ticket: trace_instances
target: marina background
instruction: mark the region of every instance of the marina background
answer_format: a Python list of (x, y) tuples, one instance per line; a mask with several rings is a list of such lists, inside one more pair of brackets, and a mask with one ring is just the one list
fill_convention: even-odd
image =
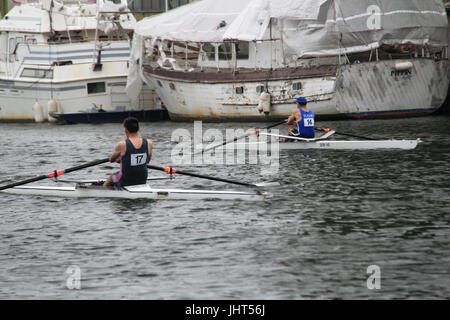
[[(64, 47), (64, 55), (52, 56), (46, 68), (54, 69), (54, 76), (51, 71), (47, 76), (53, 80), (44, 79), (38, 86), (35, 77), (37, 72), (31, 77), (33, 65), (27, 65), (21, 72), (22, 63), (13, 63), (16, 74), (26, 75), (20, 77), (14, 82), (9, 79), (11, 69), (4, 74), (3, 93), (6, 97), (1, 107), (2, 111), (1, 119), (5, 121), (37, 121), (54, 121), (58, 113), (69, 113), (74, 110), (89, 112), (101, 109), (111, 111), (127, 109), (158, 108), (167, 108), (172, 120), (189, 119), (193, 117), (230, 117), (230, 121), (236, 121), (245, 115), (247, 122), (261, 118), (262, 111), (271, 117), (283, 117), (291, 106), (286, 102), (294, 99), (291, 93), (305, 87), (301, 94), (310, 97), (315, 95), (310, 89), (315, 86), (314, 81), (307, 80), (291, 85), (283, 85), (279, 88), (280, 83), (273, 80), (268, 88), (270, 95), (259, 95), (261, 84), (257, 81), (237, 89), (235, 94), (230, 95), (227, 90), (231, 89), (225, 84), (214, 92), (213, 99), (204, 94), (200, 94), (203, 100), (200, 104), (195, 102), (202, 90), (212, 91), (209, 85), (204, 86), (195, 85), (196, 90), (191, 90), (179, 83), (176, 72), (172, 75), (176, 83), (170, 83), (152, 82), (151, 87), (155, 87), (161, 100), (150, 90), (131, 92), (127, 89), (127, 95), (132, 96), (134, 101), (128, 101), (123, 88), (124, 81), (112, 80), (111, 74), (106, 71), (102, 73), (96, 72), (87, 73), (82, 82), (88, 81), (92, 76), (101, 76), (111, 81), (94, 83), (87, 87), (87, 96), (85, 88), (73, 79), (76, 74), (75, 70), (88, 69), (87, 61), (70, 60), (60, 63), (60, 59), (69, 59), (66, 55), (73, 50), (80, 50), (77, 43)], [(310, 99), (316, 115), (335, 116), (335, 113), (351, 116), (356, 116), (368, 114), (376, 114), (410, 112), (431, 112), (441, 106), (446, 95), (447, 87), (445, 80), (446, 61), (436, 64), (433, 59), (441, 60), (439, 55), (431, 59), (423, 60), (427, 67), (418, 64), (414, 67), (420, 77), (412, 77), (416, 81), (403, 85), (403, 81), (408, 80), (382, 76), (368, 79), (370, 83), (375, 82), (379, 83), (372, 88), (368, 86), (362, 90), (352, 89), (359, 80), (358, 70), (362, 68), (353, 62), (352, 75), (345, 76), (347, 88), (340, 93), (333, 93), (334, 101), (326, 102), (330, 97), (330, 86), (335, 84), (333, 80), (321, 82), (324, 87), (319, 90), (323, 90), (320, 100)], [(135, 14), (149, 15), (159, 12), (165, 8), (170, 9), (184, 4), (188, 1), (182, 0), (165, 1), (159, 0), (147, 2), (137, 1), (132, 3), (132, 9)], [(446, 43), (447, 27), (446, 19), (441, 17), (440, 25), (440, 43)], [(128, 80), (129, 88), (136, 88), (140, 87), (131, 74), (137, 74), (134, 67), (130, 68)], [(116, 67), (121, 66), (121, 79), (125, 78), (126, 67), (123, 60), (110, 62)], [(383, 87), (394, 88), (393, 84), (398, 85), (395, 90), (387, 93), (393, 101), (386, 101), (383, 97)], [(18, 60), (38, 59), (35, 57), (30, 57), (19, 50), (14, 59)], [(161, 76), (153, 73), (151, 66), (145, 65), (146, 77)], [(389, 62), (380, 64), (389, 74), (391, 66)], [(15, 60), (10, 57), (7, 64), (1, 67), (8, 69), (11, 61)], [(83, 95), (83, 99), (72, 100), (74, 95)], [(61, 85), (69, 80), (72, 85), (66, 88)], [(368, 98), (371, 94), (382, 98), (380, 103), (379, 99)], [(15, 29), (7, 23), (3, 30)], [(11, 41), (20, 41), (20, 32), (15, 38)], [(51, 59), (56, 59), (58, 66), (54, 67)], [(427, 85), (434, 81), (436, 83), (427, 90)], [(443, 111), (448, 110), (448, 103), (444, 103)], [(393, 66), (398, 68), (408, 67), (400, 64)], [(3, 50), (6, 39), (3, 32)], [(97, 61), (96, 65), (101, 71), (101, 64)], [(285, 88), (289, 89), (289, 95), (285, 95)], [(229, 98), (233, 96), (233, 102), (228, 104)], [(55, 112), (54, 118), (50, 115), (50, 111)], [(60, 75), (71, 75), (66, 79)], [(111, 31), (108, 25), (104, 31)], [(98, 59), (101, 55), (100, 49), (97, 54)], [(45, 86), (51, 83), (50, 90)], [(43, 45), (44, 51), (50, 49)], [(182, 101), (188, 101), (193, 103), (186, 104)], [(16, 18), (20, 19), (20, 14), (16, 14)], [(64, 64), (76, 64), (69, 67)], [(305, 77), (300, 73), (297, 77)], [(438, 5), (440, 11), (444, 8)], [(30, 86), (37, 88), (29, 90)], [(184, 98), (180, 99), (178, 92)], [(333, 64), (328, 67), (336, 68)], [(48, 34), (43, 37), (44, 42)], [(20, 91), (20, 98), (16, 97)], [(59, 28), (65, 29), (62, 24)], [(240, 88), (241, 95), (237, 93)], [(134, 59), (130, 59), (131, 65)], [(324, 71), (323, 75), (329, 74)], [(104, 97), (109, 94), (110, 98)], [(195, 77), (200, 76), (193, 73)], [(158, 83), (163, 87), (159, 88)], [(2, 53), (6, 56), (6, 51)]]
[[(448, 246), (450, 191), (448, 115), (408, 119), (322, 122), (317, 125), (347, 132), (355, 132), (372, 137), (391, 136), (396, 139), (421, 137), (424, 142), (414, 151), (288, 151), (281, 153), (279, 176), (262, 178), (258, 165), (188, 168), (204, 174), (251, 182), (278, 179), (282, 186), (268, 190), (273, 197), (263, 203), (214, 201), (125, 201), (61, 199), (2, 195), (0, 237), (0, 299), (448, 299), (450, 294)], [(31, 124), (1, 124), (0, 129), (0, 145), (5, 146), (0, 156), (0, 178), (12, 177), (17, 180), (105, 157), (123, 136), (121, 124), (60, 126)], [(168, 122), (142, 123), (142, 135), (155, 141), (152, 164), (168, 164), (171, 151), (170, 139), (172, 130), (182, 127), (192, 131), (191, 125)], [(161, 185), (188, 188), (236, 189), (236, 187), (219, 183), (178, 176), (171, 182), (154, 182), (155, 186)], [(118, 169), (118, 165), (105, 165), (68, 175), (66, 179), (104, 178)], [(367, 268), (370, 264), (381, 267), (381, 290), (367, 290)], [(65, 271), (71, 266), (81, 267), (81, 290), (69, 290), (66, 285), (69, 275)], [(243, 123), (207, 125), (224, 131), (227, 127), (245, 128)], [(258, 127), (264, 124), (248, 123), (248, 127)]]
[[(0, 211), (3, 219), (0, 229), (0, 299), (450, 299), (449, 259), (450, 172), (448, 166), (450, 154), (449, 99), (437, 115), (419, 118), (379, 120), (319, 122), (320, 126), (368, 136), (398, 139), (422, 138), (424, 142), (414, 151), (288, 151), (281, 153), (278, 176), (262, 177), (260, 168), (254, 165), (201, 167), (190, 170), (224, 178), (252, 182), (278, 179), (282, 186), (268, 190), (273, 196), (263, 203), (214, 201), (129, 201), (89, 199), (80, 200), (2, 195)], [(62, 126), (47, 123), (5, 124), (0, 126), (1, 164), (0, 179), (18, 180), (105, 157), (110, 154), (115, 143), (124, 138), (121, 124)], [(171, 133), (178, 128), (192, 129), (191, 123), (164, 122), (142, 124), (142, 135), (155, 141), (152, 164), (170, 165)], [(174, 181), (154, 182), (154, 187), (236, 189), (236, 187), (219, 183), (177, 176)], [(134, 1), (132, 8), (138, 19), (162, 11), (166, 1)], [(110, 164), (71, 174), (68, 178), (76, 179), (105, 178), (119, 166)], [(366, 285), (367, 269), (371, 264), (381, 267), (381, 290), (369, 290)], [(73, 266), (81, 267), (81, 290), (67, 289), (68, 269)], [(261, 123), (214, 123), (207, 126), (215, 129), (263, 127)], [(172, 7), (188, 1), (173, 0), (168, 2)], [(1, 0), (2, 9), (7, 1)]]

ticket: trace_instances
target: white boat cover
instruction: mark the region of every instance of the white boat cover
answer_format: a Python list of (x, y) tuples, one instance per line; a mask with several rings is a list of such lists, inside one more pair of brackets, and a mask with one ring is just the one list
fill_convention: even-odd
[(283, 40), (291, 53), (296, 53), (297, 57), (337, 54), (343, 50), (350, 52), (365, 51), (383, 44), (408, 43), (420, 45), (427, 44), (439, 46), (447, 46), (447, 16), (442, 0), (273, 0), (200, 0), (159, 15), (147, 18), (137, 23), (136, 32), (140, 36), (181, 41), (204, 42), (219, 42), (232, 39), (245, 41), (264, 40), (268, 39), (268, 26), (271, 19), (280, 23), (278, 28), (282, 33)]
[[(141, 56), (142, 48), (136, 44), (144, 38), (167, 40), (197, 42), (221, 42), (225, 40), (250, 41), (269, 40), (269, 29), (270, 21), (276, 38), (282, 39), (285, 61), (306, 57), (329, 56), (355, 52), (362, 52), (385, 45), (399, 44), (430, 45), (441, 47), (448, 47), (448, 22), (445, 7), (441, 0), (260, 0), (200, 0), (159, 15), (147, 18), (137, 23), (132, 57)], [(136, 80), (137, 71), (131, 68), (129, 74)]]

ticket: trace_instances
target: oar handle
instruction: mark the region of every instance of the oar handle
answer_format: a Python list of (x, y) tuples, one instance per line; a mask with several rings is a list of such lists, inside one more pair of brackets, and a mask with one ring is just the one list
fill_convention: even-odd
[(196, 174), (196, 173), (182, 171), (175, 169), (171, 167), (162, 167), (151, 165), (150, 164), (146, 166), (151, 169), (162, 171), (170, 174), (174, 174), (177, 173), (183, 175), (205, 179), (210, 180), (239, 185), (249, 187), (257, 187), (256, 185), (242, 182), (229, 180), (221, 178), (214, 177)]
[[(351, 137), (356, 138), (367, 140), (375, 141), (378, 139), (356, 135), (340, 132), (335, 131), (335, 134)], [(323, 128), (315, 128), (316, 130), (321, 131), (327, 132), (331, 131), (331, 129)], [(385, 140), (390, 140), (388, 139), (382, 139)]]
[(109, 158), (105, 158), (103, 159), (97, 160), (81, 165), (70, 168), (64, 170), (64, 173), (67, 173), (79, 170), (90, 167), (105, 163), (110, 161), (110, 159)]
[(281, 121), (277, 123), (262, 129), (263, 130), (268, 130), (277, 126), (282, 125), (280, 124), (285, 124), (286, 122), (286, 120), (282, 120), (284, 121)]
[(212, 146), (194, 153), (194, 155), (201, 154), (199, 153), (204, 153), (211, 150), (216, 149), (223, 146), (227, 145), (227, 144), (235, 142), (241, 139), (245, 138), (253, 133), (249, 133), (251, 134), (247, 134), (234, 138), (233, 140), (229, 140), (221, 144)]

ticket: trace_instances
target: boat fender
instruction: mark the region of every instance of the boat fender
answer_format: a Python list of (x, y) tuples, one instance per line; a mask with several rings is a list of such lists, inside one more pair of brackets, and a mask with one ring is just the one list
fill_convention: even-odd
[(42, 123), (44, 122), (44, 118), (42, 105), (38, 102), (36, 100), (36, 102), (33, 106), (33, 110), (35, 122), (38, 123)]
[(411, 70), (413, 67), (413, 63), (409, 61), (405, 62), (401, 62), (395, 63), (394, 68), (395, 70), (400, 71)]
[(50, 116), (50, 112), (58, 113), (58, 104), (55, 100), (51, 99), (52, 100), (49, 100), (47, 105), (48, 115), (48, 121), (52, 123), (54, 123), (58, 120), (53, 117)]
[(262, 92), (259, 99), (258, 110), (261, 114), (263, 111), (266, 115), (270, 114), (271, 108), (271, 95), (267, 92)]

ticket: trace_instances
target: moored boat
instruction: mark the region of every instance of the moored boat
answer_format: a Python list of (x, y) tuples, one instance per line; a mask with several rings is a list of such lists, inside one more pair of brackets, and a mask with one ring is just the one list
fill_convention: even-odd
[(137, 111), (158, 109), (158, 99), (153, 89), (144, 86), (135, 99), (130, 99), (125, 91), (130, 50), (130, 38), (134, 30), (136, 20), (128, 8), (126, 0), (36, 0), (23, 3), (14, 7), (0, 21), (0, 121), (33, 121), (40, 122), (56, 120), (49, 113), (86, 112), (94, 106), (107, 111)]
[(294, 99), (299, 96), (306, 96), (317, 119), (342, 118), (387, 117), (431, 114), (443, 104), (448, 90), (447, 79), (448, 53), (448, 24), (442, 0), (418, 1), (399, 0), (394, 2), (389, 0), (370, 1), (314, 0), (295, 1), (281, 0), (205, 0), (196, 2), (155, 17), (150, 17), (137, 23), (127, 88), (131, 94), (137, 94), (136, 85), (143, 81), (153, 86), (166, 105), (172, 120), (245, 121), (267, 121), (286, 117), (295, 106)]

